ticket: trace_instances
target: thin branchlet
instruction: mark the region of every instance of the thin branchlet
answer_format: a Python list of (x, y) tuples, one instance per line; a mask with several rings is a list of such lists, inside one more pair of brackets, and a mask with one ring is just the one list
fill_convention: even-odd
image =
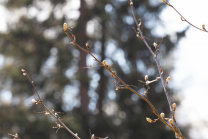
[[(33, 82), (30, 78), (27, 73), (24, 69), (20, 70), (23, 72), (23, 75), (27, 76), (27, 77), (31, 83), (33, 87), (34, 88), (36, 93), (38, 97), (38, 100), (36, 100), (32, 99), (32, 101), (33, 103), (42, 105), (45, 109), (45, 115), (51, 115), (55, 118), (56, 118), (58, 123), (59, 123), (58, 127), (61, 127), (59, 128), (58, 128), (56, 132), (58, 132), (59, 129), (62, 128), (64, 128), (75, 137), (75, 138), (80, 139), (77, 134), (73, 133), (61, 120), (57, 113), (58, 113), (60, 112), (55, 112), (53, 109), (52, 111), (47, 108), (43, 103), (43, 99), (42, 101), (37, 90)], [(64, 24), (64, 28), (65, 30), (65, 26)], [(36, 113), (38, 113), (37, 111)], [(54, 112), (56, 113), (53, 113)]]
[(206, 32), (208, 32), (205, 28), (205, 24), (202, 24), (202, 28), (200, 28), (194, 25), (187, 20), (186, 19), (174, 6), (164, 0), (161, 1), (163, 2), (167, 5), (173, 8), (180, 16), (181, 21), (187, 22), (188, 24), (199, 30)]

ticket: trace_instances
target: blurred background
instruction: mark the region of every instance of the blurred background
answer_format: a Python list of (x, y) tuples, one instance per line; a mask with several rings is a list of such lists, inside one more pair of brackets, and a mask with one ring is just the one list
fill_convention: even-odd
[[(75, 138), (63, 128), (56, 133), (56, 129), (50, 128), (55, 125), (56, 120), (50, 116), (45, 116), (44, 113), (35, 113), (32, 111), (44, 111), (43, 107), (31, 103), (31, 99), (38, 96), (34, 96), (34, 89), (26, 77), (22, 75), (21, 68), (25, 69), (34, 82), (41, 97), (48, 108), (64, 113), (61, 117), (63, 122), (74, 132), (78, 134), (80, 138), (90, 138), (89, 127), (92, 133), (99, 137), (108, 137), (114, 139), (121, 138), (170, 139), (175, 138), (174, 133), (170, 130), (161, 122), (154, 124), (150, 124), (146, 121), (146, 117), (155, 118), (151, 108), (142, 100), (128, 90), (115, 90), (115, 85), (111, 76), (103, 67), (83, 68), (91, 65), (94, 66), (99, 65), (91, 57), (74, 46), (70, 45), (70, 41), (66, 36), (62, 28), (65, 22), (73, 27), (73, 33), (76, 35), (77, 43), (85, 48), (85, 43), (89, 42), (91, 52), (100, 60), (106, 60), (107, 64), (113, 63), (113, 67), (119, 77), (128, 84), (136, 86), (135, 90), (144, 93), (144, 85), (137, 80), (144, 80), (144, 75), (149, 75), (150, 80), (155, 79), (158, 75), (157, 68), (153, 58), (143, 42), (136, 37), (133, 28), (135, 25), (132, 17), (131, 10), (127, 0), (105, 0), (101, 1), (90, 0), (1, 0), (0, 8), (2, 20), (0, 28), (1, 32), (0, 43), (0, 131), (0, 137), (5, 139), (12, 138), (8, 133), (18, 133), (21, 139), (46, 138), (54, 139), (59, 138)], [(143, 32), (148, 39), (147, 40), (150, 45), (163, 39), (160, 49), (163, 55), (160, 61), (164, 71), (164, 77), (166, 77), (171, 73), (175, 82), (169, 84), (168, 89), (170, 93), (172, 101), (177, 103), (177, 105), (190, 106), (185, 99), (186, 96), (181, 93), (184, 89), (182, 86), (189, 87), (193, 84), (186, 84), (184, 80), (190, 76), (183, 76), (191, 70), (184, 68), (188, 62), (182, 60), (183, 63), (178, 62), (180, 58), (192, 52), (187, 51), (193, 43), (189, 44), (184, 43), (184, 35), (191, 30), (187, 24), (180, 21), (180, 17), (169, 7), (168, 7), (159, 0), (142, 0), (134, 2), (135, 11), (137, 18), (142, 20)], [(151, 89), (149, 90), (148, 97), (157, 109), (159, 113), (164, 112), (168, 118), (169, 115), (169, 107), (160, 81), (150, 85)], [(177, 111), (177, 118), (180, 123), (180, 128), (183, 134), (187, 138), (198, 138), (200, 132), (196, 132), (190, 123), (187, 116), (188, 112), (181, 108)], [(178, 7), (183, 6), (182, 11), (189, 8), (184, 1), (182, 5), (178, 0)], [(196, 48), (193, 48), (193, 54), (189, 56), (197, 59)], [(187, 48), (180, 50), (178, 47), (184, 44)], [(200, 38), (195, 33), (194, 38)], [(199, 60), (191, 63), (201, 63)], [(203, 31), (201, 36), (207, 35)], [(204, 139), (203, 133), (200, 137)], [(181, 76), (185, 78), (176, 78)]]

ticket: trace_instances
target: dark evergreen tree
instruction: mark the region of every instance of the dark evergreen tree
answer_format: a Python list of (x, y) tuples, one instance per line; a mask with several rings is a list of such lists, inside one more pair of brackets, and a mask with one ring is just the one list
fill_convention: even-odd
[[(127, 1), (101, 0), (103, 1), (87, 0), (81, 0), (79, 8), (76, 10), (75, 3), (79, 3), (79, 1), (52, 0), (48, 1), (34, 0), (9, 0), (3, 3), (8, 9), (15, 11), (21, 10), (25, 12), (16, 23), (9, 22), (7, 32), (0, 34), (0, 52), (4, 58), (4, 65), (0, 72), (1, 86), (1, 93), (5, 91), (12, 91), (12, 102), (8, 104), (1, 99), (0, 124), (0, 136), (1, 138), (9, 133), (18, 133), (21, 139), (31, 138), (73, 138), (66, 130), (61, 130), (56, 134), (50, 125), (55, 125), (55, 120), (49, 116), (32, 112), (34, 111), (45, 111), (41, 106), (29, 104), (34, 94), (34, 90), (26, 77), (22, 76), (21, 69), (24, 68), (32, 79), (45, 103), (48, 107), (57, 111), (65, 112), (65, 114), (60, 116), (68, 127), (82, 138), (89, 138), (89, 127), (92, 133), (99, 137), (120, 138), (171, 139), (175, 137), (173, 132), (166, 129), (163, 123), (150, 124), (146, 121), (146, 117), (155, 118), (151, 108), (142, 100), (127, 90), (121, 90), (115, 91), (116, 85), (113, 81), (113, 77), (102, 67), (84, 68), (90, 65), (94, 66), (97, 65), (90, 56), (71, 45), (62, 28), (64, 21), (73, 27), (73, 33), (76, 37), (77, 43), (84, 47), (86, 42), (89, 42), (91, 52), (96, 55), (99, 60), (106, 60), (109, 65), (112, 63), (117, 75), (128, 84), (136, 86), (138, 90), (142, 93), (144, 85), (137, 80), (143, 80), (145, 75), (149, 74), (149, 79), (155, 79), (158, 75), (157, 69), (150, 53), (142, 41), (137, 38), (133, 29), (135, 26), (131, 13), (131, 9)], [(160, 21), (158, 15), (165, 6), (162, 2), (157, 4), (151, 2), (151, 0), (134, 1), (135, 10), (137, 18), (142, 20), (143, 32), (148, 39), (148, 41), (151, 45), (156, 39), (161, 40), (158, 36), (152, 34), (153, 29)], [(169, 107), (160, 82), (157, 82), (150, 85), (148, 96), (159, 112), (169, 113)], [(160, 48), (164, 58), (171, 52), (176, 42), (172, 42), (169, 36), (164, 36), (162, 44)], [(165, 78), (172, 67), (163, 67)], [(177, 34), (178, 38), (184, 35), (184, 31)]]

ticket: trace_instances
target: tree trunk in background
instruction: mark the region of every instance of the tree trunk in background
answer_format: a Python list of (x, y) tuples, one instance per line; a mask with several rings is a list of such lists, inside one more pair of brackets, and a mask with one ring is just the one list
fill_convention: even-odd
[[(88, 78), (89, 80), (87, 73), (87, 68), (82, 68), (85, 67), (86, 67), (86, 59), (87, 53), (81, 51), (80, 52), (79, 70), (79, 72), (78, 70), (79, 75), (80, 87), (79, 91), (80, 90), (81, 104), (81, 110), (86, 113), (87, 113), (88, 109), (89, 100), (88, 91), (89, 87)], [(81, 0), (80, 11), (80, 16), (78, 20), (80, 25), (78, 27), (78, 33), (76, 35), (77, 39), (78, 38), (77, 42), (82, 46), (86, 46), (84, 45), (87, 41), (86, 28), (86, 24), (89, 19), (89, 13), (86, 5), (85, 0)]]
[[(99, 115), (102, 115), (103, 111), (102, 112), (103, 103), (102, 105), (103, 101), (103, 100), (105, 96), (105, 94), (107, 90), (108, 79), (104, 74), (104, 70), (105, 70), (104, 68), (100, 68), (98, 71), (99, 75), (100, 75), (99, 86), (96, 92), (99, 94), (98, 102), (97, 105), (98, 105), (97, 107), (99, 111)], [(105, 58), (105, 48), (104, 44), (106, 40), (105, 36), (106, 26), (105, 28), (105, 24), (106, 23), (102, 22), (102, 32), (103, 34), (101, 40), (102, 45), (101, 50), (102, 48), (101, 52), (100, 57), (101, 55), (102, 62)]]

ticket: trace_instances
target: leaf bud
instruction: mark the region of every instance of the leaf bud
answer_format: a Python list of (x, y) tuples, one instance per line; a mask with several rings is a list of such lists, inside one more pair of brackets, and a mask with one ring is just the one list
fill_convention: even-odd
[(146, 120), (150, 123), (154, 122), (149, 118), (146, 118)]
[(23, 69), (20, 70), (23, 72), (25, 72), (25, 70)]
[(153, 45), (156, 49), (157, 46), (157, 43), (154, 42)]
[(205, 24), (204, 25), (203, 23), (202, 28), (205, 29)]
[(169, 119), (169, 123), (172, 124), (173, 124), (173, 120), (171, 119)]
[(130, 2), (131, 7), (133, 4), (133, 2)]
[(176, 108), (176, 103), (174, 103), (172, 104), (173, 108)]
[(87, 41), (86, 46), (89, 47), (89, 42), (88, 43)]
[(49, 112), (45, 112), (45, 115), (50, 115), (50, 113)]
[(34, 99), (32, 99), (33, 104), (34, 103), (36, 103), (38, 102)]
[(26, 74), (27, 73), (23, 73), (24, 77)]
[(169, 75), (166, 80), (166, 82), (169, 82), (171, 79)]
[(103, 60), (103, 65), (106, 66), (107, 66), (106, 62), (107, 61)]
[(67, 24), (65, 22), (63, 25), (64, 30), (66, 31), (67, 29)]
[(145, 81), (148, 81), (148, 75), (145, 76)]
[(163, 113), (160, 114), (161, 118), (164, 118), (165, 114)]

